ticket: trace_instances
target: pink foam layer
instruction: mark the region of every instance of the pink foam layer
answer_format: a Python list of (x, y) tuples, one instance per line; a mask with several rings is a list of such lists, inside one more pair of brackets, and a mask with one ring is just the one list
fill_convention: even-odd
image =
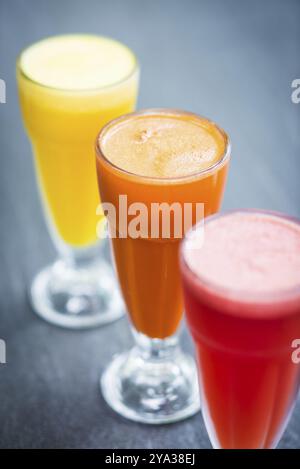
[(300, 287), (300, 225), (281, 217), (261, 213), (245, 212), (235, 212), (206, 223), (204, 233), (204, 243), (202, 247), (195, 245), (185, 250), (186, 261), (192, 271), (205, 280), (218, 286), (235, 291), (245, 291), (251, 293), (269, 293), (289, 290), (296, 287)]

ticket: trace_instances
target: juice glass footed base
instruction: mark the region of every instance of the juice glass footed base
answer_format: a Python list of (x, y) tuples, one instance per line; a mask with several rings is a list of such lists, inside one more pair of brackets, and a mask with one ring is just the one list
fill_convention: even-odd
[(95, 249), (90, 248), (83, 250), (68, 250), (74, 255), (64, 256), (38, 273), (34, 279), (30, 289), (30, 300), (34, 310), (41, 317), (49, 322), (59, 326), (74, 329), (88, 328), (102, 325), (120, 318), (124, 313), (124, 307), (111, 265), (103, 256), (95, 256)]
[(192, 357), (183, 353), (179, 348), (177, 336), (164, 339), (151, 339), (144, 335), (133, 331), (137, 343), (131, 350), (116, 357), (110, 364), (102, 375), (100, 383), (103, 396), (109, 406), (122, 416), (135, 421), (148, 424), (162, 424), (176, 422), (191, 416), (200, 411), (200, 403), (196, 367)]

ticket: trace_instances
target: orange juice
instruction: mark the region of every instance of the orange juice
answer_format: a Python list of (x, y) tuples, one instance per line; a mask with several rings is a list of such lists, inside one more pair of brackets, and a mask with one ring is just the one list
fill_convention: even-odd
[(22, 53), (18, 62), (17, 73), (21, 106), (25, 124), (32, 143), (38, 178), (44, 202), (52, 224), (63, 241), (75, 247), (85, 247), (96, 242), (96, 208), (99, 203), (93, 147), (96, 134), (103, 125), (111, 119), (134, 109), (136, 100), (138, 81), (138, 74), (135, 56), (127, 47), (114, 40), (102, 37), (85, 35), (67, 35), (46, 39), (31, 46)]
[[(116, 206), (118, 221), (119, 204), (119, 195), (127, 194), (128, 206), (136, 202), (142, 202), (151, 214), (151, 204), (155, 202), (173, 204), (195, 203), (203, 202), (205, 217), (219, 210), (222, 199), (229, 161), (229, 146), (226, 134), (210, 121), (193, 114), (166, 110), (151, 110), (122, 117), (107, 125), (100, 134), (98, 145), (97, 170), (101, 197), (103, 202), (108, 202)], [(121, 287), (131, 320), (136, 330), (151, 338), (164, 339), (174, 334), (181, 320), (183, 308), (178, 259), (178, 251), (180, 240), (174, 236), (167, 238), (160, 236), (156, 239), (149, 237), (134, 238), (130, 235), (125, 238), (116, 237), (112, 240), (116, 267)], [(120, 227), (117, 222), (117, 231), (120, 235)], [(151, 229), (151, 218), (148, 223)], [(193, 218), (195, 222), (195, 212)]]

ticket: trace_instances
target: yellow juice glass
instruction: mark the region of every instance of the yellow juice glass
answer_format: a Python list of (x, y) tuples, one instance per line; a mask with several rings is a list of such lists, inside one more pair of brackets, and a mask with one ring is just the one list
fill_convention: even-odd
[(112, 119), (134, 109), (137, 95), (139, 70), (135, 56), (129, 48), (113, 39), (90, 35), (63, 35), (45, 39), (29, 47), (22, 52), (17, 63), (17, 77), (20, 101), (25, 126), (32, 145), (38, 183), (49, 229), (60, 256), (56, 262), (38, 274), (31, 287), (31, 298), (34, 309), (44, 318), (58, 325), (75, 328), (89, 327), (105, 323), (119, 317), (124, 311), (109, 263), (100, 254), (101, 242), (97, 237), (97, 224), (100, 220), (96, 213), (99, 200), (94, 155), (94, 142), (100, 127)]

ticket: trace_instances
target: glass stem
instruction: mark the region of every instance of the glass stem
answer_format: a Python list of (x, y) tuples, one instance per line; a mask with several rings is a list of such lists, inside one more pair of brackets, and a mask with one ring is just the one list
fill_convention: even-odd
[(138, 332), (133, 328), (133, 333), (136, 345), (135, 347), (138, 354), (142, 359), (148, 362), (157, 362), (168, 361), (170, 358), (174, 360), (174, 356), (179, 352), (178, 339), (178, 335), (176, 334), (170, 337), (164, 339), (160, 339), (150, 338), (143, 334)]

